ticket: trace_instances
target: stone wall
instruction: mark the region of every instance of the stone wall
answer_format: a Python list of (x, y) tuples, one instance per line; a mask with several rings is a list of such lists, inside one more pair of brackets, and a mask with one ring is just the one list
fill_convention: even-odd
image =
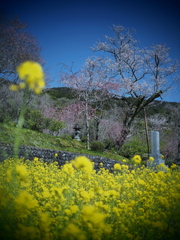
[[(87, 156), (93, 163), (94, 161), (94, 169), (99, 170), (100, 166), (98, 165), (103, 162), (103, 168), (111, 170), (116, 162), (117, 163), (123, 164), (121, 162), (111, 159), (103, 157), (97, 156), (88, 155), (75, 153), (63, 151), (55, 150), (45, 149), (34, 147), (21, 146), (19, 149), (19, 158), (23, 158), (27, 159), (32, 160), (36, 157), (42, 159), (46, 162), (50, 162), (50, 161), (54, 160), (58, 162), (60, 166), (73, 159), (77, 156)], [(2, 161), (7, 158), (13, 156), (13, 145), (9, 144), (0, 143), (0, 161)], [(59, 156), (55, 157), (54, 156), (56, 152)]]

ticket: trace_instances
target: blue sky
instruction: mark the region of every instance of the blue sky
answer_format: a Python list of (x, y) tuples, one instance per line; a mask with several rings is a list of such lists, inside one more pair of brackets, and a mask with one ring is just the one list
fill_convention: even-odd
[[(79, 70), (84, 63), (86, 58), (95, 55), (90, 49), (99, 39), (104, 41), (104, 35), (112, 35), (110, 28), (114, 24), (119, 24), (128, 28), (132, 28), (136, 29), (136, 39), (140, 41), (142, 46), (150, 46), (152, 43), (157, 44), (165, 44), (171, 48), (171, 58), (180, 60), (180, 32), (179, 5), (176, 0), (171, 0), (167, 1), (161, 0), (153, 0), (149, 1), (139, 0), (112, 0), (108, 1), (96, 0), (87, 1), (75, 0), (58, 1), (53, 0), (49, 1), (36, 0), (28, 1), (14, 1), (2, 0), (1, 9), (6, 12), (9, 16), (17, 15), (24, 22), (28, 24), (28, 29), (37, 39), (42, 49), (42, 56), (46, 62), (46, 66), (52, 80), (50, 87), (56, 87), (60, 86), (58, 79), (58, 74), (60, 70), (60, 63), (70, 64), (74, 62), (75, 70)], [(180, 102), (179, 89), (174, 90), (172, 93), (164, 97), (163, 100), (168, 101), (175, 101)]]

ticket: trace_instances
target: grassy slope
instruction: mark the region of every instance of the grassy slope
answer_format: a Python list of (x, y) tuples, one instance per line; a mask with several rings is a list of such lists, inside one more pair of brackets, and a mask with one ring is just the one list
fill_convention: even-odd
[[(20, 137), (21, 141), (21, 145), (28, 146), (32, 146), (41, 148), (45, 148), (55, 150), (59, 150), (79, 153), (92, 155), (105, 157), (110, 158), (122, 161), (123, 157), (118, 155), (118, 154), (110, 152), (102, 153), (95, 152), (88, 150), (85, 148), (85, 144), (72, 139), (73, 140), (65, 139), (58, 137), (52, 136), (48, 134), (41, 133), (27, 129), (21, 129)], [(14, 126), (8, 126), (10, 125), (0, 123), (0, 142), (5, 143), (9, 143), (13, 144), (14, 142), (14, 137), (16, 129)]]

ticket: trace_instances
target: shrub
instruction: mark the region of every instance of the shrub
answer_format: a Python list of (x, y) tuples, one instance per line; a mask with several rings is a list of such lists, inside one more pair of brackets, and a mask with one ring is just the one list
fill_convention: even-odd
[(45, 129), (48, 124), (48, 119), (44, 118), (43, 114), (37, 109), (35, 109), (27, 108), (25, 115), (25, 122), (24, 126), (25, 128), (40, 132), (42, 132), (44, 128)]
[(108, 139), (104, 139), (103, 143), (106, 150), (107, 149), (111, 149), (115, 147), (115, 146), (112, 140)]
[(86, 136), (82, 136), (81, 141), (81, 142), (86, 143), (87, 137)]
[(104, 151), (104, 147), (105, 148), (103, 143), (99, 141), (94, 141), (93, 143), (92, 141), (91, 148), (92, 151), (103, 152)]
[(133, 156), (138, 154), (139, 155), (143, 155), (141, 154), (147, 153), (147, 146), (143, 142), (138, 139), (135, 138), (127, 142), (121, 147), (120, 151), (120, 155), (121, 155), (127, 158), (132, 158)]
[(59, 132), (59, 130), (60, 130), (65, 126), (63, 121), (57, 121), (54, 119), (49, 119), (49, 124), (48, 129), (49, 129), (51, 134), (53, 135), (54, 134), (57, 136)]

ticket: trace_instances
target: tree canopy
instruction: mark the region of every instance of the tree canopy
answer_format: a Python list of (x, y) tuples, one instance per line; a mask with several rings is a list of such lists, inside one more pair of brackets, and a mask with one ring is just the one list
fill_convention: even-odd
[(16, 73), (16, 67), (23, 62), (29, 60), (38, 62), (41, 64), (45, 63), (44, 62), (43, 60), (40, 56), (40, 48), (37, 41), (34, 36), (29, 33), (26, 29), (27, 29), (27, 25), (26, 24), (22, 22), (17, 18), (17, 17), (13, 19), (1, 18), (0, 21), (0, 73), (2, 78), (1, 81), (2, 83), (2, 79), (11, 80), (15, 82), (18, 80)]
[[(95, 97), (88, 93), (92, 91), (92, 87), (95, 89), (103, 89), (103, 93), (105, 93), (112, 98), (118, 99), (123, 102), (125, 107), (121, 119), (122, 124), (121, 133), (121, 139), (117, 144), (120, 148), (124, 142), (129, 132), (130, 127), (135, 117), (148, 105), (156, 99), (160, 97), (171, 88), (172, 84), (176, 81), (178, 77), (176, 74), (179, 65), (177, 60), (172, 60), (169, 56), (170, 49), (164, 44), (153, 45), (149, 47), (142, 48), (139, 43), (134, 37), (135, 30), (131, 29), (127, 29), (120, 25), (113, 25), (112, 32), (113, 30), (113, 36), (105, 36), (105, 42), (98, 41), (92, 49), (95, 52), (99, 51), (104, 53), (106, 57), (94, 58), (97, 60), (93, 60), (88, 58), (84, 67), (75, 75), (70, 72), (61, 78), (65, 83), (74, 88), (82, 89), (86, 89), (86, 95), (90, 98)], [(98, 100), (104, 100), (104, 94), (103, 97), (98, 98)], [(89, 104), (92, 99), (88, 99)]]

